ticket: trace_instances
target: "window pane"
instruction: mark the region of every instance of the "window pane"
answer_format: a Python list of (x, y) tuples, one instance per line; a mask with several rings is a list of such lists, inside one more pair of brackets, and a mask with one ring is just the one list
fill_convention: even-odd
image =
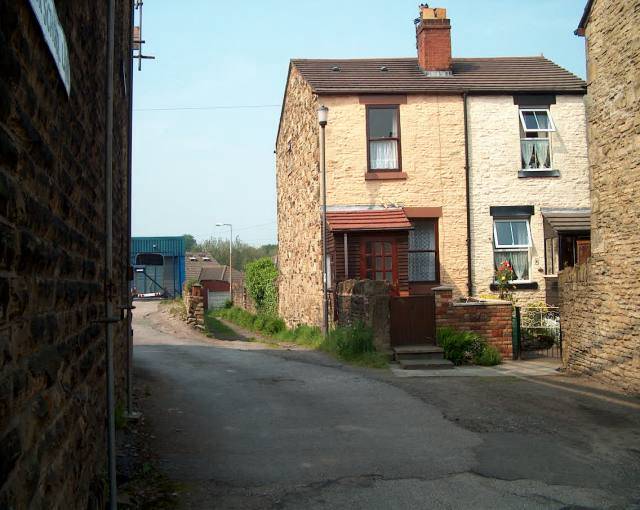
[(385, 259), (385, 269), (387, 270), (391, 270), (393, 267), (393, 261), (392, 257), (388, 256)]
[(543, 111), (535, 111), (534, 114), (537, 120), (537, 124), (539, 129), (549, 129), (550, 126), (548, 117), (547, 112)]
[(386, 108), (382, 109), (376, 108), (372, 108), (368, 110), (369, 120), (369, 138), (395, 138), (398, 136), (398, 132), (396, 108)]
[(436, 281), (436, 255), (432, 252), (415, 252), (408, 254), (409, 258), (409, 281)]
[(392, 243), (391, 243), (388, 242), (384, 243), (384, 253), (388, 255), (392, 253)]
[(526, 129), (535, 130), (539, 129), (538, 123), (537, 122), (535, 113), (530, 111), (521, 112), (524, 119)]
[(510, 222), (506, 221), (496, 221), (495, 224), (496, 236), (497, 234), (496, 244), (502, 246), (510, 246), (514, 244), (513, 239)]
[(397, 140), (389, 140), (387, 141), (374, 141), (370, 142), (370, 161), (371, 169), (399, 169), (398, 160)]
[(527, 221), (512, 221), (511, 224), (513, 235), (514, 245), (529, 245), (529, 238), (527, 226)]
[(414, 229), (409, 231), (409, 250), (419, 250), (423, 249), (428, 250), (436, 250), (435, 241), (435, 223), (431, 221), (417, 221), (413, 223)]
[(514, 271), (516, 280), (529, 280), (529, 255), (528, 250), (521, 250), (519, 251), (498, 251), (494, 252), (494, 268), (497, 269), (504, 261), (508, 261), (511, 265)]
[(383, 266), (383, 261), (382, 257), (376, 257), (375, 266), (376, 270), (379, 270), (384, 269)]
[(384, 272), (376, 272), (375, 280), (384, 280)]
[(390, 283), (394, 283), (393, 282), (392, 272), (386, 272), (385, 280)]

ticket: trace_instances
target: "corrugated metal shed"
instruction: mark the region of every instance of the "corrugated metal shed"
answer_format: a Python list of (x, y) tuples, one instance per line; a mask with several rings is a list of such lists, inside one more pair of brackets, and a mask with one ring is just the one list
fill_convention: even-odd
[[(132, 237), (131, 242), (130, 262), (135, 269), (135, 277), (133, 286), (139, 294), (154, 293), (160, 293), (170, 297), (175, 297), (182, 294), (182, 288), (185, 281), (185, 250), (184, 239), (181, 235), (173, 237)], [(162, 265), (145, 265), (140, 256), (144, 254), (156, 254), (162, 256)], [(145, 257), (148, 263), (149, 257)]]

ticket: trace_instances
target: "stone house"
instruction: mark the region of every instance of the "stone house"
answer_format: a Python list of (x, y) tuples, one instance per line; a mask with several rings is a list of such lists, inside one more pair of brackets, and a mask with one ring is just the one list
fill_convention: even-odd
[[(535, 210), (535, 235), (527, 238), (527, 256), (537, 256), (530, 248), (533, 242), (542, 255), (545, 245), (540, 209), (555, 206), (560, 195), (564, 206), (577, 210), (587, 206), (583, 94), (585, 82), (543, 57), (487, 58), (451, 58), (451, 25), (444, 9), (422, 6), (416, 28), (417, 58), (291, 60), (276, 143), (279, 267), (279, 312), (288, 324), (320, 324), (322, 313), (322, 246), (318, 108), (323, 105), (329, 108), (329, 121), (326, 128), (326, 178), (329, 285), (331, 291), (344, 279), (364, 278), (389, 281), (394, 296), (426, 295), (439, 285), (451, 286), (455, 297), (488, 291), (493, 278), (493, 211), (500, 211), (499, 220), (517, 219), (508, 229), (520, 227), (520, 217), (509, 207), (526, 205), (526, 211)], [(520, 125), (527, 129), (530, 116), (542, 123), (557, 115), (558, 135), (548, 142), (548, 131), (521, 136)], [(535, 145), (520, 139), (539, 137), (540, 152), (533, 148), (525, 166), (521, 165), (521, 147)], [(542, 157), (545, 141), (553, 147), (547, 151), (556, 167), (552, 169)], [(486, 174), (495, 166), (502, 178), (497, 182)], [(499, 193), (488, 197), (488, 188)]]
[(588, 92), (587, 96), (588, 146), (591, 192), (591, 209), (592, 251), (588, 262), (560, 273), (564, 363), (570, 371), (595, 376), (609, 385), (636, 394), (640, 394), (640, 212), (640, 189), (638, 178), (640, 166), (640, 41), (637, 34), (640, 23), (640, 7), (637, 0), (621, 0), (614, 4), (601, 0), (590, 0), (587, 5), (576, 33), (586, 38)]
[(118, 307), (129, 304), (129, 142), (131, 77), (131, 1), (117, 0), (115, 23), (115, 72), (113, 142), (113, 274), (109, 283), (104, 278), (107, 256), (105, 246), (105, 147), (107, 116), (105, 89), (107, 70), (107, 2), (39, 2), (0, 0), (0, 509), (96, 509), (105, 507), (105, 476), (107, 463), (105, 310), (110, 302), (118, 319), (113, 325), (116, 401), (124, 406), (126, 389), (127, 321)]

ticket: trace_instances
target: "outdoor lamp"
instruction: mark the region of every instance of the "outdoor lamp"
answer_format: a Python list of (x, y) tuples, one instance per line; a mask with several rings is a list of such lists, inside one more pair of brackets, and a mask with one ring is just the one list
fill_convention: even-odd
[(329, 110), (326, 106), (322, 105), (318, 110), (318, 120), (319, 124), (323, 127), (327, 125), (328, 116), (328, 112)]

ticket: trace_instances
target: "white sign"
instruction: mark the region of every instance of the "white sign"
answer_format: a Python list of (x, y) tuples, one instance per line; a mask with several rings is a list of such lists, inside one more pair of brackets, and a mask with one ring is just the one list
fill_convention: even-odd
[(69, 54), (67, 43), (64, 31), (59, 21), (55, 5), (53, 0), (28, 0), (31, 6), (42, 30), (47, 44), (55, 61), (58, 70), (67, 92), (69, 95), (71, 88), (71, 80)]

